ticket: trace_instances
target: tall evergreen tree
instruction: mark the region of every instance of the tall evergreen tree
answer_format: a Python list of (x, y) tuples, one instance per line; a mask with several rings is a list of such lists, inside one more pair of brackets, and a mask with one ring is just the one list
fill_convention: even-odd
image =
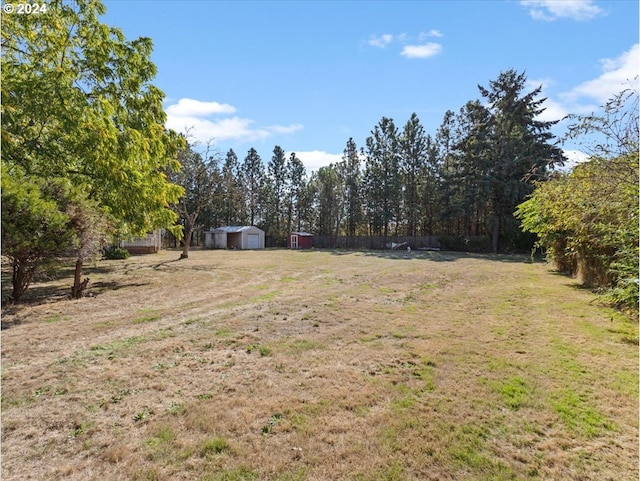
[(449, 109), (445, 114), (442, 122), (435, 135), (435, 145), (437, 161), (438, 183), (438, 187), (437, 202), (440, 207), (437, 217), (438, 225), (438, 230), (443, 234), (453, 234), (455, 222), (454, 217), (454, 203), (452, 199), (452, 192), (455, 186), (455, 159), (456, 153), (455, 149), (456, 139), (456, 114)]
[(236, 153), (231, 149), (227, 152), (221, 173), (222, 179), (222, 222), (226, 225), (242, 225), (246, 223), (246, 218), (244, 192), (241, 176), (241, 168)]
[(257, 225), (262, 224), (263, 200), (263, 196), (265, 180), (265, 170), (261, 159), (257, 151), (252, 147), (248, 152), (242, 164), (242, 174), (245, 191), (246, 207), (247, 217), (250, 225)]
[(555, 138), (549, 129), (557, 122), (537, 120), (537, 116), (545, 110), (542, 105), (546, 99), (539, 99), (541, 86), (525, 94), (526, 76), (513, 70), (509, 70), (500, 74), (497, 80), (490, 82), (488, 89), (478, 85), (481, 95), (487, 100), (492, 117), (490, 140), (491, 147), (490, 156), (493, 162), (489, 170), (490, 186), (492, 248), (495, 253), (500, 245), (500, 237), (505, 235), (514, 240), (520, 231), (518, 223), (513, 217), (514, 208), (534, 189), (530, 181), (537, 178), (544, 178), (548, 168), (562, 163), (564, 158), (561, 149), (550, 142)]
[(458, 215), (459, 235), (477, 235), (485, 233), (486, 223), (486, 209), (489, 202), (489, 170), (492, 160), (490, 156), (491, 148), (490, 140), (491, 116), (488, 110), (478, 101), (470, 101), (461, 110), (457, 118), (457, 127), (459, 132), (457, 139), (453, 173), (454, 178), (452, 195), (456, 206)]
[(284, 150), (279, 146), (275, 146), (272, 157), (267, 166), (265, 209), (265, 229), (268, 235), (273, 235), (279, 242), (284, 239), (285, 231), (283, 210), (286, 181), (286, 159)]
[(315, 173), (314, 180), (317, 198), (317, 214), (316, 227), (319, 235), (329, 235), (334, 237), (338, 237), (341, 222), (343, 217), (342, 190), (341, 181), (340, 177), (335, 166), (331, 165), (322, 167)]
[(424, 170), (419, 174), (418, 194), (421, 204), (420, 235), (434, 235), (438, 225), (437, 221), (441, 211), (440, 199), (441, 185), (441, 180), (438, 174), (438, 154), (436, 144), (430, 135), (426, 135), (426, 162), (424, 166)]
[(346, 212), (345, 211), (346, 231), (346, 236), (355, 236), (362, 221), (362, 202), (361, 195), (362, 183), (361, 160), (355, 141), (350, 137), (343, 153), (342, 162), (344, 192)]
[(403, 192), (403, 211), (406, 222), (405, 227), (405, 234), (412, 237), (417, 233), (422, 215), (422, 203), (420, 197), (421, 192), (420, 185), (427, 171), (428, 140), (417, 114), (413, 113), (405, 125), (399, 141), (400, 155), (399, 167), (402, 178)]
[(365, 172), (367, 191), (370, 228), (373, 234), (388, 237), (391, 224), (395, 221), (396, 232), (400, 214), (401, 200), (401, 181), (399, 170), (398, 132), (392, 119), (383, 116), (379, 123), (375, 126), (371, 136), (366, 141), (367, 149), (366, 168)]
[(287, 232), (294, 230), (301, 231), (302, 227), (303, 217), (302, 213), (306, 186), (306, 178), (305, 168), (301, 160), (297, 157), (295, 153), (291, 153), (286, 168), (286, 194)]

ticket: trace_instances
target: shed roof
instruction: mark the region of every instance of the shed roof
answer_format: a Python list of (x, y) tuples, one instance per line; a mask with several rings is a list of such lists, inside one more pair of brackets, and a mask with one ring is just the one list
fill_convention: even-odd
[(224, 227), (219, 227), (212, 230), (213, 232), (217, 231), (220, 232), (220, 231), (228, 233), (236, 233), (245, 231), (251, 229), (256, 229), (260, 230), (260, 229), (254, 226), (222, 226)]
[(292, 232), (291, 234), (295, 235), (304, 236), (313, 236), (313, 234), (305, 232)]

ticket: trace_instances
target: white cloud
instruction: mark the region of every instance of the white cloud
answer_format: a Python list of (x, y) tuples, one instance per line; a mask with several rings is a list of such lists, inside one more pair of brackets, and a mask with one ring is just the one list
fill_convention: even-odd
[(618, 93), (634, 84), (637, 89), (637, 80), (633, 80), (640, 74), (640, 44), (635, 44), (627, 51), (618, 57), (611, 59), (602, 59), (600, 62), (602, 67), (603, 73), (595, 79), (584, 82), (563, 95), (564, 100), (568, 102), (576, 102), (582, 99), (590, 99), (598, 102), (601, 106)]
[(640, 89), (637, 77), (640, 73), (640, 45), (636, 44), (627, 51), (615, 58), (601, 60), (602, 73), (597, 78), (583, 82), (569, 90), (551, 96), (547, 92), (554, 84), (553, 80), (547, 79), (538, 80), (534, 79), (527, 80), (527, 88), (532, 90), (542, 85), (542, 89), (539, 98), (547, 98), (541, 106), (546, 109), (538, 116), (538, 120), (545, 121), (552, 121), (561, 120), (569, 114), (586, 115), (600, 110), (604, 104), (617, 94), (628, 88)]
[(287, 134), (295, 132), (303, 129), (305, 127), (301, 124), (291, 124), (293, 125), (285, 126), (275, 125), (266, 127), (267, 130), (274, 133), (283, 134)]
[(393, 35), (389, 34), (382, 34), (384, 35), (376, 36), (371, 36), (371, 37), (368, 43), (372, 46), (380, 48), (384, 48), (393, 41)]
[(547, 98), (541, 107), (545, 109), (543, 112), (536, 117), (536, 120), (543, 121), (543, 122), (550, 121), (559, 121), (563, 119), (570, 113), (564, 105), (549, 98)]
[(217, 102), (205, 102), (187, 98), (183, 98), (178, 101), (178, 103), (170, 106), (166, 109), (167, 114), (178, 116), (204, 116), (214, 114), (225, 114), (234, 113), (236, 109), (232, 106), (228, 104), (221, 104)]
[[(296, 152), (296, 156), (301, 160), (304, 165), (306, 170), (309, 174), (313, 171), (317, 171), (320, 167), (327, 166), (332, 163), (335, 164), (341, 161), (343, 154), (331, 154), (323, 151), (319, 151), (300, 152)], [(287, 152), (287, 156), (289, 156), (290, 152)]]
[(521, 0), (520, 4), (529, 9), (529, 13), (534, 20), (553, 21), (562, 18), (567, 18), (580, 21), (590, 20), (604, 13), (603, 9), (597, 6), (593, 0)]
[(304, 128), (302, 124), (281, 125), (273, 125), (261, 127), (256, 127), (255, 122), (251, 119), (237, 116), (229, 117), (225, 115), (235, 113), (236, 109), (232, 105), (215, 102), (206, 102), (184, 98), (165, 108), (167, 114), (166, 127), (181, 133), (188, 133), (196, 141), (205, 143), (211, 140), (215, 142), (228, 141), (250, 142), (263, 140), (277, 134), (289, 134), (300, 130)]
[(442, 45), (435, 43), (429, 43), (421, 45), (408, 45), (404, 46), (401, 55), (402, 55), (408, 58), (427, 58), (431, 57), (440, 53), (442, 49)]
[(562, 167), (558, 167), (558, 170), (567, 172), (577, 165), (586, 161), (589, 160), (589, 155), (583, 151), (577, 150), (563, 150), (564, 154), (567, 159), (565, 163)]
[(421, 42), (428, 38), (433, 37), (439, 38), (443, 37), (443, 34), (439, 31), (435, 29), (432, 29), (428, 32), (420, 32), (418, 38)]
[(537, 100), (547, 98), (541, 106), (545, 110), (535, 118), (536, 120), (543, 121), (560, 121), (567, 115), (570, 113), (567, 109), (565, 105), (549, 97), (546, 93), (547, 89), (554, 84), (553, 79), (528, 79), (526, 86), (527, 90), (533, 90), (541, 87), (541, 91)]
[(428, 58), (438, 54), (442, 51), (442, 44), (432, 42), (424, 43), (428, 38), (436, 37), (438, 38), (443, 37), (442, 33), (436, 29), (432, 29), (427, 32), (421, 32), (417, 35), (409, 35), (405, 33), (395, 34), (385, 34), (377, 36), (373, 35), (368, 39), (368, 44), (374, 47), (383, 49), (392, 43), (403, 45), (400, 55), (410, 58)]

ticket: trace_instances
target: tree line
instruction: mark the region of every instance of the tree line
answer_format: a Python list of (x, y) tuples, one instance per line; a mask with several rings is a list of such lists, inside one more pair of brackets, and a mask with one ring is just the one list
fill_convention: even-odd
[[(478, 86), (483, 100), (468, 101), (458, 112), (446, 111), (441, 125), (433, 135), (426, 132), (415, 112), (402, 126), (397, 126), (392, 118), (382, 117), (360, 149), (353, 138), (348, 139), (340, 162), (323, 167), (309, 174), (295, 153), (286, 155), (282, 147), (276, 145), (269, 159), (263, 159), (253, 147), (241, 159), (232, 148), (224, 155), (199, 155), (190, 144), (179, 154), (183, 168), (208, 172), (211, 190), (208, 194), (194, 196), (188, 212), (198, 212), (198, 200), (207, 199), (197, 223), (186, 215), (181, 216), (187, 234), (197, 227), (215, 227), (221, 225), (256, 225), (283, 246), (287, 233), (293, 230), (310, 232), (319, 235), (417, 236), (436, 235), (463, 236), (488, 235), (494, 252), (503, 249), (530, 248), (535, 239), (523, 234), (513, 214), (516, 208), (533, 190), (533, 181), (547, 178), (554, 167), (563, 163), (564, 157), (550, 129), (555, 123), (538, 120), (544, 110), (539, 88), (526, 93), (526, 75), (509, 69), (486, 87)], [(179, 182), (189, 193), (197, 183), (195, 175), (191, 180)]]

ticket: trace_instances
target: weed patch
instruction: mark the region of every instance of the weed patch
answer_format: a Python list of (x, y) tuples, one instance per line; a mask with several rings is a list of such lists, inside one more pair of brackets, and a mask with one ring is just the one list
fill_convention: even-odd
[(213, 437), (203, 442), (199, 450), (200, 457), (205, 457), (222, 454), (226, 452), (230, 452), (230, 446), (227, 440), (221, 437)]

